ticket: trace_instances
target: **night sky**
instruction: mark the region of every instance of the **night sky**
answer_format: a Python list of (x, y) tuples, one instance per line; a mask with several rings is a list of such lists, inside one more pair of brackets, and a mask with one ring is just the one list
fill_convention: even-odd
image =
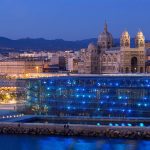
[(120, 35), (126, 28), (133, 38), (139, 29), (143, 31), (145, 35), (146, 39), (150, 39), (150, 0), (0, 0), (0, 36), (2, 36), (14, 39), (30, 37), (35, 38), (57, 39), (72, 40), (78, 40), (90, 38), (97, 37), (99, 33), (103, 30), (103, 26), (106, 19), (108, 24), (109, 30), (113, 35), (116, 38), (120, 37)]

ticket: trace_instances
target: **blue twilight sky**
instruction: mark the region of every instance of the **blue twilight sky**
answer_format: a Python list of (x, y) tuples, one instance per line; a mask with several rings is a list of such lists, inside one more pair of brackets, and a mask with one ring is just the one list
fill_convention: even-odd
[(0, 36), (3, 36), (14, 39), (30, 37), (33, 38), (37, 38), (41, 37), (49, 39), (54, 39), (77, 40), (90, 38), (97, 37), (99, 33), (103, 30), (103, 25), (106, 19), (109, 27), (109, 31), (113, 34), (114, 37), (120, 37), (121, 32), (127, 29), (133, 38), (139, 29), (140, 29), (144, 32), (146, 39), (150, 39), (150, 0), (0, 0)]

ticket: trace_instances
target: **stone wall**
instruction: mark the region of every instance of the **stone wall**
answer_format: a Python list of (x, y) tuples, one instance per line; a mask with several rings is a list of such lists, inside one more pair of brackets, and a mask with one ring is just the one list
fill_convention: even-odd
[(99, 137), (118, 138), (139, 139), (150, 139), (150, 128), (146, 127), (113, 127), (105, 126), (85, 125), (63, 125), (57, 124), (35, 123), (37, 124), (31, 123), (1, 123), (0, 126), (0, 134), (18, 134), (37, 135), (52, 135), (71, 136), (78, 136), (95, 137)]

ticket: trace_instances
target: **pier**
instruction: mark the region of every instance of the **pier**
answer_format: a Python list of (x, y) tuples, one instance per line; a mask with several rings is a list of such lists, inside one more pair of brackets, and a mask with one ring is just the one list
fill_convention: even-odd
[(0, 125), (0, 134), (7, 134), (34, 135), (38, 136), (43, 135), (51, 135), (70, 136), (75, 136), (94, 137), (99, 137), (118, 138), (137, 139), (150, 139), (150, 127), (128, 126), (113, 126), (103, 125), (97, 124), (97, 125), (77, 124), (67, 124), (47, 123), (49, 122), (41, 123), (33, 123), (19, 122), (23, 119), (27, 120), (31, 120), (33, 116), (24, 116), (22, 117), (9, 120), (9, 122), (1, 122)]

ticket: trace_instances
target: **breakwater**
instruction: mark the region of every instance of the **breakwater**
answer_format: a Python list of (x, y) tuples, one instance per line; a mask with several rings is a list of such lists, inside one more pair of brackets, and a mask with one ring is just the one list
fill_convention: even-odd
[(86, 125), (76, 125), (70, 124), (72, 125), (56, 124), (36, 123), (1, 123), (0, 126), (0, 134), (18, 134), (37, 135), (35, 136), (42, 135), (52, 135), (71, 136), (78, 136), (95, 137), (99, 137), (118, 138), (139, 139), (150, 139), (150, 128), (148, 127), (119, 127), (111, 126), (113, 127), (106, 126)]

